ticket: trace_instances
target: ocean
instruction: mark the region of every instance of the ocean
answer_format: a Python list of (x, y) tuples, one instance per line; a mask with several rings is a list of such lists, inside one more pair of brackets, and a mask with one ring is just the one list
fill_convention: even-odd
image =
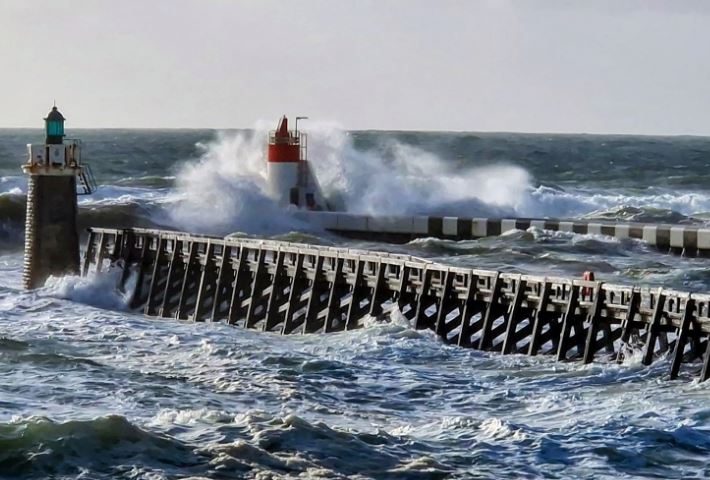
[[(29, 292), (20, 289), (26, 183), (19, 168), (25, 160), (25, 144), (43, 141), (41, 130), (0, 130), (0, 478), (44, 479), (311, 478), (401, 479), (458, 478), (699, 478), (710, 477), (710, 383), (700, 384), (687, 372), (676, 381), (667, 380), (669, 359), (659, 359), (648, 369), (633, 355), (623, 363), (558, 363), (551, 358), (481, 352), (446, 345), (431, 332), (414, 330), (396, 311), (390, 319), (372, 319), (363, 330), (331, 334), (282, 336), (226, 326), (150, 318), (131, 311), (111, 272), (93, 278), (53, 278), (41, 289)], [(710, 138), (489, 133), (345, 131), (332, 124), (309, 122), (309, 157), (331, 202), (354, 213), (553, 217), (701, 224), (710, 223)], [(406, 253), (448, 264), (554, 276), (579, 277), (589, 269), (601, 280), (706, 292), (710, 290), (709, 260), (667, 255), (635, 240), (532, 229), (479, 240), (453, 241), (427, 238), (400, 245), (347, 240), (303, 223), (275, 205), (264, 193), (266, 127), (250, 130), (72, 130), (67, 133), (84, 141), (84, 161), (90, 163), (100, 186), (96, 194), (80, 197), (80, 226), (135, 226), (167, 228), (219, 235), (237, 232), (251, 236)]]

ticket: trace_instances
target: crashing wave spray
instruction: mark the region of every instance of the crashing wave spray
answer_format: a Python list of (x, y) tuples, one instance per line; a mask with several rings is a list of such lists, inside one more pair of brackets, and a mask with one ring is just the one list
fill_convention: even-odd
[(40, 295), (50, 297), (66, 299), (104, 309), (117, 310), (128, 310), (129, 304), (138, 279), (137, 272), (132, 270), (123, 287), (119, 288), (124, 271), (120, 265), (112, 265), (108, 270), (97, 273), (92, 273), (86, 277), (72, 275), (62, 276), (52, 276), (48, 278), (44, 286), (40, 291)]
[[(524, 168), (510, 164), (464, 167), (459, 162), (398, 141), (387, 135), (366, 134), (377, 141), (367, 148), (356, 148), (353, 135), (335, 123), (309, 121), (307, 127), (309, 134), (308, 157), (330, 206), (350, 213), (376, 215), (427, 215), (477, 217), (542, 217), (567, 218), (588, 215), (622, 217), (627, 213), (639, 216), (638, 220), (659, 219), (673, 222), (668, 212), (627, 212), (628, 208), (672, 209), (685, 215), (710, 210), (710, 199), (698, 196), (666, 195), (654, 192), (642, 197), (613, 192), (600, 193), (576, 189), (566, 190), (549, 186), (533, 185), (533, 178)], [(250, 131), (219, 133), (214, 141), (200, 146), (203, 152), (198, 160), (184, 165), (175, 179), (179, 200), (172, 205), (169, 218), (181, 228), (221, 234), (236, 230), (259, 234), (274, 234), (292, 230), (314, 230), (313, 226), (305, 225), (292, 216), (293, 209), (284, 209), (270, 197), (267, 181), (267, 155), (268, 123), (263, 121)], [(470, 160), (487, 161), (483, 158)]]
[[(702, 193), (668, 191), (652, 187), (644, 194), (609, 191), (602, 192), (576, 188), (564, 189), (552, 186), (536, 185), (532, 176), (524, 167), (504, 163), (482, 166), (459, 167), (457, 161), (398, 141), (386, 135), (368, 151), (355, 148), (352, 135), (335, 125), (327, 123), (309, 123), (311, 158), (322, 185), (330, 197), (340, 199), (341, 206), (354, 213), (377, 214), (413, 214), (474, 217), (536, 217), (569, 218), (587, 215), (643, 221), (666, 221), (674, 223), (688, 215), (710, 211), (710, 197)], [(487, 162), (487, 158), (470, 158), (477, 163)], [(510, 158), (511, 162), (524, 159)]]
[(329, 123), (309, 123), (308, 127), (311, 137), (309, 148), (314, 167), (327, 196), (331, 197), (342, 208), (350, 212), (368, 214), (438, 214), (475, 216), (480, 215), (500, 215), (513, 213), (525, 202), (530, 183), (530, 175), (521, 167), (510, 165), (501, 165), (463, 169), (433, 153), (386, 138), (372, 149), (363, 151), (355, 148), (352, 135)]
[(266, 234), (282, 232), (291, 229), (296, 225), (296, 221), (267, 195), (265, 175), (265, 128), (257, 127), (254, 131), (230, 133), (221, 131), (213, 142), (197, 145), (202, 151), (201, 157), (196, 161), (184, 163), (176, 178), (177, 199), (169, 212), (170, 218), (182, 228), (217, 234), (223, 234), (237, 230)]
[[(459, 169), (436, 155), (392, 140), (385, 140), (378, 148), (387, 150), (389, 154), (386, 159), (373, 150), (362, 151), (355, 148), (351, 135), (335, 124), (326, 122), (308, 122), (310, 136), (309, 156), (325, 194), (337, 209), (366, 214), (393, 214), (508, 215), (517, 212), (529, 199), (530, 176), (522, 167), (502, 165), (465, 169)], [(214, 141), (200, 146), (203, 152), (199, 160), (184, 165), (176, 177), (178, 200), (170, 211), (170, 218), (181, 227), (216, 233), (238, 230), (254, 233), (275, 233), (305, 227), (269, 197), (266, 179), (266, 148), (267, 130), (261, 122), (253, 131), (232, 133), (220, 132)]]

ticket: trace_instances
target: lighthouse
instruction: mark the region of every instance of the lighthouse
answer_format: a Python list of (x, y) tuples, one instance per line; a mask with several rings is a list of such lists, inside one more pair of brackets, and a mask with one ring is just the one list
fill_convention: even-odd
[(26, 289), (41, 287), (50, 275), (79, 274), (79, 238), (77, 228), (77, 194), (88, 194), (94, 192), (95, 184), (90, 169), (81, 163), (81, 141), (65, 139), (64, 127), (65, 119), (55, 104), (45, 119), (45, 143), (28, 145), (28, 158), (22, 169), (28, 176), (23, 284)]
[[(267, 156), (267, 183), (269, 195), (280, 204), (285, 206), (292, 205), (298, 208), (313, 210), (327, 210), (326, 203), (317, 180), (310, 166), (308, 159), (307, 135), (297, 129), (289, 130), (287, 116), (282, 116), (276, 129), (269, 133)], [(300, 119), (306, 117), (297, 117), (296, 122)]]

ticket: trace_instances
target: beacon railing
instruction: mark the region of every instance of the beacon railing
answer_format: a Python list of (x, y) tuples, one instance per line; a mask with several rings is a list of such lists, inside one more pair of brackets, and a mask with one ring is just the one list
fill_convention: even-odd
[(302, 140), (306, 138), (306, 134), (296, 131), (289, 131), (289, 136), (281, 136), (277, 135), (278, 132), (274, 130), (270, 131), (268, 136), (268, 140), (270, 144), (286, 144), (299, 145)]
[(91, 228), (83, 266), (84, 276), (107, 269), (112, 264), (123, 268), (122, 286), (135, 285), (129, 306), (148, 315), (198, 321), (221, 321), (243, 327), (284, 334), (344, 331), (362, 327), (364, 318), (382, 316), (396, 308), (418, 329), (431, 329), (447, 343), (481, 350), (532, 355), (549, 354), (560, 360), (580, 360), (588, 364), (597, 357), (619, 362), (636, 350), (645, 366), (666, 355), (670, 360), (670, 378), (676, 378), (684, 366), (705, 381), (710, 374), (710, 295), (570, 279), (524, 275), (441, 265), (406, 255), (242, 238), (218, 238), (160, 230)]
[(22, 167), (25, 173), (33, 174), (69, 176), (77, 176), (76, 194), (81, 195), (92, 194), (97, 188), (97, 183), (89, 164), (83, 163), (81, 154), (82, 148), (81, 140), (76, 139), (64, 139), (64, 143), (56, 144), (28, 144), (28, 160)]
[(307, 134), (298, 133), (299, 139), (299, 164), (298, 169), (299, 181), (299, 185), (302, 185), (304, 189), (309, 187), (308, 157)]
[(58, 144), (27, 144), (28, 154), (27, 162), (22, 166), (27, 168), (40, 167), (49, 167), (73, 169), (81, 167), (81, 141), (77, 139), (65, 139), (64, 143)]

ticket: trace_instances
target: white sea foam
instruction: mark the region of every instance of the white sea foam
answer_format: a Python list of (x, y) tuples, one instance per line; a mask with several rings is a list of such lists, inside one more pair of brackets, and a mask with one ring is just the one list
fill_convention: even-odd
[[(578, 189), (562, 189), (533, 185), (533, 178), (525, 169), (512, 163), (464, 168), (457, 166), (455, 162), (419, 148), (388, 139), (368, 150), (356, 148), (351, 134), (331, 122), (310, 122), (308, 126), (309, 138), (309, 158), (324, 191), (333, 205), (354, 213), (371, 214), (426, 214), (471, 216), (575, 217), (624, 208), (646, 208), (678, 212), (684, 215), (710, 211), (710, 195), (699, 192), (673, 192), (653, 188), (640, 195), (621, 192)], [(202, 151), (200, 158), (184, 163), (176, 178), (176, 194), (170, 198), (169, 217), (178, 227), (218, 233), (236, 230), (260, 234), (271, 234), (297, 229), (309, 229), (272, 201), (266, 193), (266, 140), (268, 124), (261, 121), (252, 132), (222, 132), (211, 142), (199, 145)], [(466, 159), (466, 164), (475, 165), (477, 159)]]
[[(309, 127), (309, 157), (327, 197), (336, 205), (355, 213), (380, 214), (400, 214), (446, 212), (452, 214), (487, 215), (512, 213), (524, 203), (530, 182), (530, 176), (524, 169), (509, 164), (456, 171), (451, 164), (431, 153), (393, 141), (388, 147), (392, 154), (389, 161), (373, 151), (356, 150), (349, 134), (331, 123), (311, 123)], [(266, 182), (265, 141), (267, 131), (262, 123), (252, 132), (220, 133), (214, 141), (201, 145), (201, 158), (184, 164), (176, 177), (176, 196), (170, 207), (170, 218), (181, 227), (222, 233), (231, 229), (259, 233), (275, 233), (297, 228), (305, 228), (269, 198), (265, 190)]]
[(467, 212), (471, 215), (483, 213), (513, 211), (522, 202), (531, 180), (530, 175), (523, 168), (512, 165), (500, 165), (458, 170), (453, 162), (443, 159), (433, 153), (392, 140), (387, 140), (379, 150), (387, 150), (386, 158), (375, 150), (364, 151), (356, 149), (348, 133), (329, 124), (316, 123), (309, 126), (310, 137), (309, 144), (310, 157), (325, 192), (332, 197), (339, 197), (347, 210), (357, 213), (376, 214), (399, 214), (432, 212), (446, 210), (452, 214)]
[(234, 421), (234, 416), (226, 412), (219, 410), (215, 410), (203, 408), (197, 409), (161, 409), (148, 424), (159, 426), (170, 426), (175, 424), (182, 425), (194, 425), (198, 423), (214, 424), (223, 423), (230, 423)]
[(508, 439), (516, 441), (520, 441), (526, 438), (525, 434), (519, 429), (514, 428), (507, 422), (499, 418), (491, 417), (483, 421), (480, 426), (480, 430), (484, 437), (497, 440)]
[(44, 287), (40, 290), (40, 295), (66, 299), (96, 307), (114, 310), (127, 310), (137, 277), (134, 273), (130, 274), (123, 289), (118, 288), (123, 271), (117, 266), (112, 266), (108, 270), (98, 273), (92, 273), (85, 277), (71, 275), (58, 277), (50, 276), (47, 280)]
[(523, 168), (513, 164), (517, 159), (511, 158), (510, 163), (475, 167), (476, 163), (487, 159), (466, 158), (467, 168), (456, 167), (456, 162), (425, 150), (390, 139), (384, 140), (376, 149), (362, 150), (355, 148), (351, 135), (330, 123), (309, 124), (310, 139), (309, 144), (310, 158), (326, 194), (342, 200), (343, 207), (355, 213), (378, 214), (431, 214), (473, 216), (572, 217), (624, 207), (641, 207), (679, 212), (684, 215), (710, 211), (710, 195), (703, 192), (682, 192), (650, 188), (643, 194), (573, 188), (566, 190), (542, 185), (534, 186), (532, 175)]
[(26, 193), (27, 179), (22, 176), (18, 175), (19, 176), (0, 176), (0, 194), (7, 194), (18, 195)]
[(516, 209), (516, 213), (522, 216), (537, 217), (572, 217), (623, 208), (642, 208), (672, 211), (685, 215), (691, 215), (710, 211), (710, 195), (702, 192), (665, 191), (658, 188), (650, 188), (643, 194), (630, 194), (622, 192), (579, 189), (561, 190), (543, 186), (538, 186), (534, 188), (528, 188), (526, 193), (527, 199)]
[[(651, 476), (704, 476), (710, 444), (707, 428), (709, 383), (692, 383), (702, 365), (683, 364), (680, 381), (668, 382), (668, 359), (658, 359), (649, 369), (641, 364), (638, 350), (619, 365), (599, 354), (591, 367), (572, 362), (557, 363), (552, 356), (499, 355), (444, 344), (428, 330), (416, 331), (396, 312), (391, 323), (370, 322), (370, 328), (324, 335), (278, 335), (232, 328), (222, 324), (161, 320), (55, 300), (52, 296), (120, 308), (127, 299), (103, 273), (85, 284), (77, 278), (53, 279), (40, 293), (18, 291), (23, 264), (20, 253), (0, 256), (0, 354), (2, 358), (3, 420), (10, 447), (1, 452), (9, 469), (32, 456), (29, 477), (72, 476), (87, 464), (86, 475), (102, 475), (108, 470), (134, 477), (160, 478), (178, 475), (213, 476), (222, 473), (254, 478), (369, 477), (429, 478), (486, 476), (500, 478)], [(621, 272), (628, 263), (646, 275), (669, 276), (663, 283), (676, 289), (696, 280), (700, 291), (708, 288), (701, 261), (644, 252), (608, 256), (608, 263)], [(547, 197), (543, 212), (581, 211), (606, 207), (576, 202), (597, 194), (541, 189)], [(566, 270), (565, 261), (588, 261), (587, 250), (550, 252), (539, 268)], [(531, 230), (514, 235), (542, 235), (561, 243), (606, 241), (603, 237)], [(441, 242), (472, 249), (467, 255), (448, 255), (445, 262), (462, 266), (484, 262), (473, 248), (487, 242)], [(535, 200), (525, 196), (515, 208), (534, 208)], [(704, 208), (700, 195), (686, 208)], [(413, 254), (423, 240), (401, 248)], [(506, 261), (505, 254), (496, 254), (495, 261)]]
[(157, 202), (166, 201), (168, 189), (109, 185), (101, 185), (93, 194), (79, 197), (79, 203), (86, 206), (101, 205), (110, 205), (144, 201)]
[(265, 188), (266, 167), (265, 158), (266, 129), (259, 129), (249, 133), (220, 133), (213, 142), (199, 145), (203, 153), (199, 159), (184, 164), (176, 177), (176, 197), (170, 208), (170, 217), (179, 227), (210, 233), (222, 234), (236, 230), (252, 233), (271, 234), (290, 230), (302, 225), (267, 196)]

